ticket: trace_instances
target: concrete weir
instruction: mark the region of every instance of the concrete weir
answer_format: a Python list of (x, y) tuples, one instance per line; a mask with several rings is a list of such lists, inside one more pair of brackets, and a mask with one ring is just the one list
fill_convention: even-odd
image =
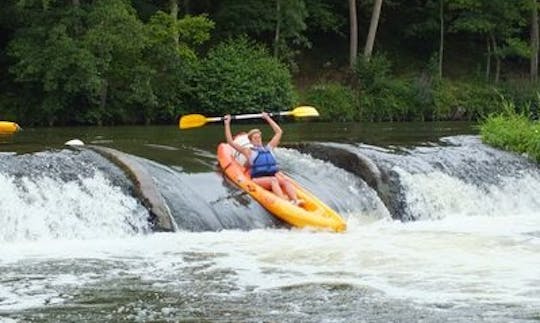
[(351, 151), (349, 146), (345, 144), (329, 143), (322, 144), (314, 143), (300, 143), (288, 146), (304, 153), (309, 154), (315, 158), (327, 161), (361, 178), (374, 190), (390, 212), (393, 218), (403, 220), (403, 210), (404, 208), (402, 194), (398, 180), (392, 173), (392, 171), (379, 167), (374, 161), (358, 152)]
[(85, 145), (81, 143), (71, 144), (68, 142), (65, 144), (78, 149), (90, 149), (100, 154), (121, 168), (133, 182), (135, 187), (135, 194), (140, 200), (150, 213), (154, 231), (175, 231), (175, 227), (170, 210), (164, 200), (157, 188), (151, 176), (142, 165), (128, 155), (112, 148), (92, 145)]

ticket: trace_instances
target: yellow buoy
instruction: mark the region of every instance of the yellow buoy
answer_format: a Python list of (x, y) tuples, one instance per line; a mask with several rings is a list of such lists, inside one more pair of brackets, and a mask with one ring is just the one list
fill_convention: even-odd
[(12, 134), (20, 130), (21, 129), (19, 125), (17, 123), (8, 121), (0, 121), (0, 135), (5, 134)]

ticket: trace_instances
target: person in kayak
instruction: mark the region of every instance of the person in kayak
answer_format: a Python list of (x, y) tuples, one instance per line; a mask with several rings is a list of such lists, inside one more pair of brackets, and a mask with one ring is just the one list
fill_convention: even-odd
[[(273, 150), (279, 144), (283, 131), (279, 126), (267, 113), (263, 112), (261, 117), (266, 120), (274, 132), (272, 139), (265, 145), (263, 145), (262, 138), (262, 132), (258, 129), (251, 129), (248, 133), (248, 138), (253, 147), (244, 147), (234, 141), (232, 135), (230, 126), (231, 116), (229, 115), (224, 116), (225, 136), (228, 144), (230, 145), (247, 159), (252, 179), (255, 183), (268, 190), (270, 190), (281, 198), (288, 199), (294, 204), (298, 205), (303, 203), (297, 197), (296, 192), (292, 184), (285, 178), (275, 176), (279, 171)], [(282, 190), (284, 189), (286, 194)]]

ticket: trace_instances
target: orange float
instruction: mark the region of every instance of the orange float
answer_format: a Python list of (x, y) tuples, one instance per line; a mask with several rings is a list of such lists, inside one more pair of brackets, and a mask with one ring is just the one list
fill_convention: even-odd
[(20, 130), (21, 129), (19, 125), (17, 123), (8, 121), (0, 121), (0, 135), (9, 135), (14, 133)]

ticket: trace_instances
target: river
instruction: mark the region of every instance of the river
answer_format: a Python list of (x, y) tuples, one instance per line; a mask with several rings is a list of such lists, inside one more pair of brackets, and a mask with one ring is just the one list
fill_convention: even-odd
[[(46, 128), (27, 129), (13, 137), (0, 138), (0, 321), (195, 321), (434, 322), (447, 321), (540, 322), (540, 172), (537, 165), (520, 156), (494, 149), (480, 143), (475, 125), (467, 123), (407, 123), (351, 124), (301, 122), (284, 124), (285, 136), (277, 154), (283, 169), (347, 219), (348, 231), (340, 234), (288, 228), (224, 180), (215, 163), (215, 148), (224, 135), (222, 125), (211, 125), (182, 132), (173, 126)], [(130, 155), (150, 173), (172, 213), (177, 230), (173, 232), (153, 232), (147, 220), (149, 213), (133, 193), (133, 185), (120, 169), (96, 153), (65, 148), (63, 143), (76, 137), (88, 144), (110, 147)], [(374, 186), (364, 173), (344, 162), (356, 156), (375, 165), (390, 191)], [(232, 125), (234, 130), (248, 130), (252, 124)], [(263, 133), (269, 135), (269, 128), (262, 125)]]

